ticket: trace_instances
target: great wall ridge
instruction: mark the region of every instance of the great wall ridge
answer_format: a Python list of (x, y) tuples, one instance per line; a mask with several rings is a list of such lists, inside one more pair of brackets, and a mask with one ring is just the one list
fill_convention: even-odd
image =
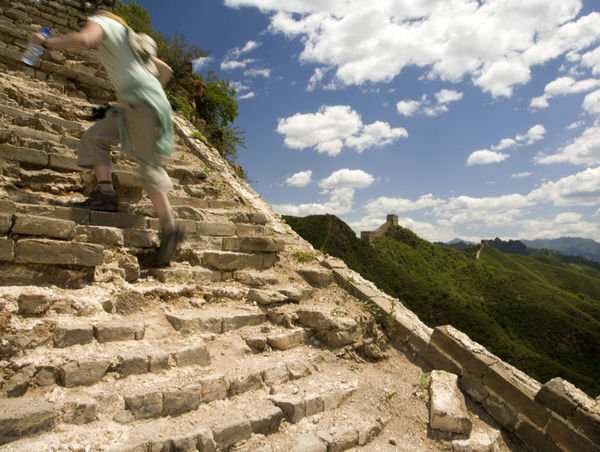
[[(449, 325), (428, 328), (411, 312), (336, 259), (316, 253), (232, 169), (215, 150), (192, 138), (193, 126), (174, 113), (177, 149), (165, 165), (176, 186), (170, 197), (179, 222), (189, 235), (171, 267), (154, 268), (151, 261), (158, 242), (157, 221), (131, 162), (114, 150), (114, 179), (121, 201), (119, 213), (92, 212), (69, 207), (70, 202), (82, 199), (92, 185), (92, 176), (75, 165), (76, 151), (92, 108), (113, 100), (112, 86), (92, 53), (50, 51), (34, 69), (19, 61), (29, 33), (48, 26), (57, 34), (80, 28), (94, 7), (75, 0), (39, 1), (0, 0), (0, 307), (2, 373), (0, 407), (0, 451), (187, 451), (464, 450), (600, 451), (600, 403), (560, 378), (541, 384), (506, 363)], [(444, 405), (440, 399), (448, 399), (457, 405)], [(305, 263), (299, 256), (314, 256)]]

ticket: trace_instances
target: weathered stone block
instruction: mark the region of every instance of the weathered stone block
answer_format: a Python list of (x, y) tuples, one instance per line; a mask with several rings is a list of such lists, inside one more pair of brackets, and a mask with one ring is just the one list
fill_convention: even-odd
[(141, 340), (144, 336), (144, 325), (136, 325), (124, 320), (116, 320), (118, 321), (113, 321), (101, 323), (94, 326), (94, 334), (97, 341), (102, 343), (116, 341)]
[(257, 390), (261, 388), (263, 384), (261, 374), (260, 372), (254, 372), (246, 375), (236, 376), (230, 378), (229, 396), (233, 396), (252, 390)]
[(333, 283), (334, 281), (333, 275), (331, 271), (321, 268), (316, 268), (312, 269), (301, 269), (297, 271), (305, 280), (309, 284), (314, 287), (319, 288), (326, 287)]
[(0, 145), (0, 157), (8, 160), (12, 160), (28, 164), (45, 167), (48, 163), (48, 154), (45, 152), (28, 148), (20, 148), (4, 145)]
[(55, 302), (54, 298), (49, 294), (45, 292), (33, 292), (29, 293), (24, 293), (20, 294), (17, 300), (19, 314), (26, 316), (40, 316), (47, 312)]
[(97, 405), (95, 401), (90, 399), (80, 400), (72, 400), (65, 403), (61, 410), (61, 421), (68, 424), (83, 425), (92, 422), (96, 419), (97, 413)]
[(0, 234), (4, 234), (8, 233), (12, 224), (12, 218), (13, 218), (12, 214), (4, 213), (0, 213)]
[(483, 402), (483, 406), (487, 413), (489, 413), (502, 427), (511, 432), (515, 429), (519, 420), (518, 413), (512, 408), (502, 401), (497, 399), (490, 394)]
[(315, 330), (317, 337), (333, 347), (340, 347), (354, 342), (358, 333), (358, 325), (355, 320), (347, 317), (336, 317), (327, 312), (314, 308), (312, 309), (298, 309), (297, 314), (301, 323)]
[(317, 433), (319, 437), (328, 444), (327, 448), (328, 452), (340, 452), (358, 445), (358, 432), (352, 426), (342, 426), (336, 428), (330, 432), (325, 432), (321, 431)]
[(86, 344), (90, 342), (94, 339), (94, 333), (92, 325), (87, 323), (64, 323), (59, 325), (55, 328), (54, 335), (54, 345), (59, 348), (69, 347), (76, 344)]
[(85, 169), (79, 166), (75, 158), (58, 154), (48, 154), (48, 165), (50, 168), (62, 170), (75, 171), (84, 171)]
[(84, 360), (80, 361), (73, 361), (62, 366), (60, 370), (62, 386), (68, 387), (92, 385), (101, 380), (109, 367), (110, 363), (108, 360), (98, 360), (94, 361), (90, 360)]
[(281, 303), (287, 301), (287, 296), (276, 290), (269, 290), (257, 289), (252, 288), (248, 292), (246, 299), (251, 302), (255, 302), (261, 305), (267, 305)]
[(36, 369), (34, 365), (29, 365), (15, 373), (13, 376), (6, 381), (3, 388), (6, 393), (7, 397), (20, 397), (25, 394), (28, 388), (31, 381), (36, 373)]
[(197, 314), (166, 314), (166, 318), (175, 330), (187, 333), (194, 332), (199, 332), (203, 331), (215, 333), (220, 333), (224, 330), (222, 326), (223, 322), (222, 318), (206, 315), (201, 316)]
[(578, 407), (573, 416), (570, 420), (574, 427), (579, 430), (593, 442), (597, 445), (600, 445), (600, 413), (596, 412), (592, 412), (583, 407)]
[(357, 429), (358, 436), (358, 440), (357, 444), (360, 446), (367, 444), (376, 438), (381, 432), (383, 428), (382, 424), (377, 421), (371, 421), (360, 424)]
[(154, 268), (150, 270), (150, 275), (163, 283), (170, 284), (192, 282), (216, 282), (221, 280), (221, 273), (217, 271), (213, 271), (209, 269), (191, 267), (193, 268)]
[(158, 349), (152, 349), (148, 354), (149, 368), (149, 372), (156, 372), (160, 370), (169, 369), (169, 353)]
[(222, 331), (225, 332), (236, 330), (242, 328), (246, 326), (250, 326), (259, 325), (265, 322), (267, 318), (266, 314), (261, 312), (251, 312), (247, 313), (236, 314), (224, 317), (223, 318), (223, 327)]
[(481, 345), (471, 340), (468, 336), (449, 325), (435, 327), (431, 335), (431, 343), (440, 349), (448, 355), (454, 360), (459, 363), (461, 367), (477, 378), (482, 378), (485, 372), (489, 366), (501, 360), (489, 352)]
[(192, 385), (179, 390), (166, 391), (163, 393), (164, 399), (164, 414), (173, 416), (192, 411), (197, 409), (202, 401), (202, 385)]
[(228, 423), (215, 426), (212, 429), (214, 440), (219, 448), (222, 450), (228, 450), (229, 447), (237, 442), (248, 439), (252, 434), (252, 429), (249, 420), (243, 418), (231, 419)]
[(104, 255), (102, 246), (93, 244), (65, 242), (41, 239), (22, 239), (17, 242), (15, 249), (16, 261), (20, 263), (31, 263), (65, 265), (76, 265), (93, 267), (103, 263)]
[(15, 255), (14, 250), (14, 242), (12, 239), (2, 238), (0, 236), (0, 261), (9, 261), (13, 260)]
[(290, 423), (296, 423), (306, 416), (306, 412), (305, 403), (303, 399), (299, 397), (292, 397), (284, 395), (275, 395), (268, 398), (278, 407), (282, 410), (285, 416)]
[(294, 440), (290, 452), (327, 452), (328, 448), (326, 443), (321, 440), (317, 437), (309, 433), (304, 433), (294, 438)]
[(312, 370), (309, 364), (301, 360), (296, 360), (286, 364), (289, 374), (291, 379), (298, 379), (308, 375), (312, 373)]
[(308, 417), (319, 413), (324, 411), (324, 402), (321, 396), (317, 394), (310, 394), (305, 396), (304, 400), (305, 404), (305, 415)]
[(249, 346), (254, 350), (260, 352), (264, 351), (267, 345), (267, 341), (266, 337), (262, 336), (250, 336), (246, 337), (243, 338), (246, 342), (248, 346)]
[(172, 354), (177, 366), (183, 367), (181, 366), (200, 365), (205, 366), (210, 364), (210, 356), (207, 349), (205, 344), (199, 344), (186, 347)]
[(266, 369), (262, 372), (262, 379), (268, 386), (272, 386), (276, 384), (281, 384), (289, 381), (289, 374), (287, 368), (284, 363), (276, 366)]
[(268, 237), (262, 237), (251, 236), (247, 237), (227, 237), (223, 239), (223, 250), (228, 251), (253, 252), (278, 252), (283, 251), (284, 247), (283, 243)]
[(487, 390), (483, 384), (482, 384), (480, 379), (474, 377), (469, 373), (467, 372), (462, 374), (459, 378), (459, 387), (472, 398), (475, 402), (481, 403), (487, 398), (489, 394)]
[(14, 217), (14, 223), (11, 230), (13, 234), (42, 236), (51, 238), (70, 239), (74, 236), (76, 223), (72, 221), (51, 218), (40, 216), (35, 216), (16, 214)]
[(304, 329), (297, 329), (292, 331), (291, 331), (269, 336), (267, 338), (268, 343), (272, 348), (280, 350), (286, 350), (302, 345), (304, 342), (305, 337), (305, 333)]
[(40, 400), (12, 399), (0, 399), (0, 444), (4, 444), (28, 435), (50, 430), (54, 427), (56, 420), (56, 413), (53, 406)]
[(279, 408), (275, 406), (270, 406), (262, 409), (257, 412), (253, 413), (249, 419), (253, 433), (266, 435), (277, 432), (284, 415), (283, 411)]
[(160, 244), (160, 239), (158, 233), (155, 231), (147, 229), (127, 229), (123, 231), (124, 235), (124, 242), (125, 246), (129, 247), (142, 248), (157, 248)]
[(147, 419), (159, 417), (163, 411), (163, 394), (159, 391), (155, 391), (149, 393), (137, 395), (135, 396), (125, 397), (125, 402), (126, 408), (132, 412), (136, 419)]
[(124, 246), (124, 239), (123, 230), (117, 228), (98, 226), (76, 226), (73, 241), (80, 242), (95, 243), (105, 245)]
[(146, 217), (130, 214), (94, 211), (90, 211), (90, 222), (92, 225), (113, 227), (124, 229), (146, 229), (147, 226)]
[(562, 450), (550, 437), (530, 423), (524, 420), (520, 422), (515, 431), (516, 435), (532, 450), (548, 452), (560, 452)]
[(202, 428), (196, 432), (197, 443), (197, 447), (199, 452), (216, 452), (216, 444), (214, 440), (213, 435), (211, 430), (207, 428)]
[(149, 369), (149, 363), (147, 355), (141, 355), (132, 352), (121, 354), (118, 358), (119, 364), (118, 362), (117, 370), (120, 376), (124, 378), (130, 375), (135, 375), (148, 373)]
[(570, 418), (574, 413), (578, 406), (584, 406), (589, 403), (593, 405), (593, 401), (583, 392), (567, 381), (558, 377), (549, 381), (541, 387), (535, 398), (541, 403), (566, 419)]
[(331, 410), (336, 408), (341, 405), (344, 401), (354, 393), (356, 389), (355, 387), (348, 387), (335, 390), (331, 390), (320, 395), (323, 401), (323, 407), (324, 411)]
[(487, 387), (508, 404), (512, 406), (515, 410), (524, 415), (540, 428), (544, 428), (549, 419), (550, 413), (546, 408), (534, 400), (535, 396), (541, 388), (540, 383), (534, 380), (522, 372), (512, 366), (501, 361), (489, 367), (483, 379), (483, 384)]
[(229, 381), (224, 375), (212, 375), (197, 380), (202, 387), (202, 402), (207, 403), (214, 400), (218, 400), (227, 398), (229, 387)]
[(552, 415), (545, 432), (551, 437), (553, 441), (567, 451), (600, 451), (600, 445), (592, 443), (592, 441), (581, 434), (577, 430), (555, 415)]
[(206, 251), (202, 257), (203, 265), (221, 270), (235, 270), (252, 267), (255, 268), (263, 268), (263, 256), (259, 255), (229, 252), (213, 251)]
[(465, 434), (470, 434), (472, 427), (472, 421), (468, 414), (465, 398), (458, 388), (458, 376), (444, 371), (434, 370), (431, 375), (430, 394), (430, 425), (432, 428), (446, 432)]
[(222, 223), (200, 222), (196, 222), (196, 231), (199, 235), (218, 236), (231, 236), (236, 234), (236, 225), (232, 223)]

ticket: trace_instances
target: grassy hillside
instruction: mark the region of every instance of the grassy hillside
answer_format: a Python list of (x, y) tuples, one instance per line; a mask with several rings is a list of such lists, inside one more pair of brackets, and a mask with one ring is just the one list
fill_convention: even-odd
[(542, 382), (560, 375), (595, 397), (600, 393), (600, 360), (596, 359), (600, 351), (600, 272), (589, 267), (562, 263), (551, 256), (534, 257), (503, 253), (490, 246), (484, 248), (479, 261), (475, 259), (477, 247), (458, 250), (433, 244), (421, 239), (409, 230), (399, 227), (391, 229), (385, 237), (377, 238), (372, 247), (358, 239), (350, 228), (334, 215), (299, 217), (285, 217), (287, 223), (316, 248), (328, 254), (342, 258), (349, 266), (389, 294), (398, 298), (430, 326), (450, 324), (461, 330), (499, 356)]

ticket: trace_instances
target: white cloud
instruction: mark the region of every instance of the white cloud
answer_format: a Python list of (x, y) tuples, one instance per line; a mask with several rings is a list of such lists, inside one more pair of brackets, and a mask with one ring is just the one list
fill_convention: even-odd
[(505, 153), (497, 152), (502, 150), (524, 145), (530, 145), (543, 139), (546, 133), (546, 130), (543, 125), (538, 124), (531, 127), (526, 134), (518, 134), (513, 138), (507, 138), (501, 139), (497, 145), (491, 146), (491, 150), (485, 149), (476, 151), (470, 154), (467, 160), (467, 166), (481, 165), (484, 164), (498, 163), (503, 161), (509, 157), (509, 155)]
[(542, 164), (561, 163), (566, 162), (577, 165), (585, 165), (592, 166), (600, 164), (600, 126), (594, 126), (586, 129), (581, 136), (573, 140), (573, 142), (562, 148), (554, 154), (548, 155), (540, 155), (536, 157), (536, 161)]
[(319, 186), (324, 189), (323, 194), (329, 196), (329, 200), (322, 203), (307, 203), (298, 205), (290, 204), (281, 204), (273, 206), (275, 210), (281, 214), (299, 216), (322, 214), (344, 215), (352, 211), (353, 207), (353, 201), (355, 190), (365, 188), (373, 183), (375, 180), (373, 176), (361, 170), (341, 169), (333, 173), (319, 183)]
[(284, 141), (286, 146), (293, 149), (316, 148), (318, 152), (335, 156), (341, 153), (344, 146), (355, 148), (359, 153), (368, 148), (379, 147), (390, 144), (396, 140), (408, 135), (404, 128), (391, 128), (389, 124), (379, 121), (368, 125), (364, 125), (358, 113), (348, 106), (321, 106), (317, 113), (311, 114), (296, 114), (287, 118), (282, 118), (278, 120), (277, 132), (285, 136)]
[(600, 74), (600, 47), (596, 47), (598, 48), (586, 53), (582, 56), (581, 61), (582, 65), (588, 67), (592, 68), (592, 72), (595, 76), (595, 74)]
[(498, 163), (503, 161), (509, 157), (509, 155), (504, 153), (496, 152), (484, 149), (485, 150), (479, 150), (471, 153), (467, 160), (467, 166), (481, 165), (494, 163)]
[(253, 98), (257, 95), (255, 93), (251, 91), (251, 92), (246, 93), (238, 96), (237, 99), (240, 100), (241, 100)]
[(222, 62), (220, 66), (221, 71), (222, 70), (231, 70), (245, 68), (250, 64), (254, 63), (256, 61), (253, 59), (245, 59), (240, 61), (234, 60), (227, 60)]
[(413, 100), (407, 101), (399, 101), (396, 105), (397, 111), (401, 114), (405, 116), (413, 116), (418, 110), (421, 104), (421, 102)]
[(530, 177), (533, 173), (531, 172), (521, 172), (519, 173), (513, 173), (510, 178), (517, 179)]
[(592, 223), (584, 220), (582, 215), (574, 212), (566, 212), (557, 215), (553, 218), (547, 219), (540, 219), (520, 220), (519, 225), (523, 228), (517, 237), (519, 239), (553, 239), (567, 236), (578, 237), (599, 238), (600, 232), (596, 223)]
[(328, 177), (320, 182), (319, 186), (324, 189), (356, 188), (365, 188), (373, 183), (375, 180), (373, 176), (361, 170), (341, 169), (333, 173)]
[(592, 90), (600, 86), (600, 80), (596, 79), (576, 80), (571, 77), (560, 77), (555, 80), (547, 84), (544, 90), (544, 95), (532, 99), (529, 107), (539, 109), (547, 108), (549, 105), (548, 101), (552, 98), (557, 96), (582, 93)]
[(600, 114), (600, 89), (589, 94), (584, 98), (583, 107), (584, 111), (591, 114)]
[(393, 212), (397, 213), (420, 210), (437, 206), (441, 204), (442, 200), (436, 198), (431, 194), (425, 194), (415, 201), (412, 201), (408, 199), (400, 198), (380, 197), (374, 200), (369, 201), (365, 206), (367, 212), (372, 215), (382, 212)]
[(298, 172), (294, 174), (286, 179), (286, 184), (291, 186), (300, 187), (304, 187), (312, 182), (312, 171), (310, 170)]
[(453, 90), (443, 89), (435, 94), (436, 99), (439, 104), (446, 104), (460, 100), (463, 97), (463, 93)]
[(209, 56), (207, 57), (200, 57), (196, 59), (192, 60), (192, 69), (194, 73), (198, 73), (199, 72), (205, 67), (211, 63), (214, 59), (213, 57)]
[(252, 68), (244, 71), (244, 75), (246, 76), (253, 77), (257, 77), (270, 78), (271, 72), (271, 70), (266, 68)]
[(556, 181), (549, 181), (531, 192), (527, 197), (530, 201), (538, 203), (551, 202), (556, 206), (588, 206), (597, 205), (600, 201), (600, 167), (588, 169), (570, 176), (564, 177)]
[(448, 111), (448, 104), (462, 99), (464, 93), (453, 90), (444, 89), (434, 94), (437, 103), (433, 103), (428, 99), (427, 95), (423, 95), (420, 101), (412, 100), (407, 100), (399, 101), (396, 105), (397, 111), (404, 116), (412, 116), (417, 113), (424, 114), (428, 116), (437, 116)]
[(403, 128), (396, 128), (392, 129), (389, 124), (381, 121), (375, 121), (377, 122), (364, 126), (359, 135), (350, 137), (346, 141), (346, 146), (357, 149), (357, 152), (361, 153), (366, 149), (377, 147), (381, 147), (392, 143), (399, 138), (406, 138), (408, 135), (407, 131)]
[[(300, 39), (304, 47), (299, 59), (327, 68), (333, 68), (338, 79), (345, 84), (390, 81), (406, 67), (415, 66), (428, 72), (428, 78), (456, 82), (470, 76), (475, 84), (495, 97), (512, 95), (513, 87), (528, 82), (533, 66), (542, 64), (566, 53), (584, 50), (597, 41), (600, 34), (600, 14), (594, 12), (578, 18), (582, 5), (581, 0), (553, 0), (497, 1), (449, 0), (364, 2), (360, 0), (292, 0), (284, 2), (276, 0), (226, 0), (225, 4), (230, 7), (253, 6), (272, 14), (270, 28), (272, 32)], [(595, 60), (591, 54), (586, 60), (592, 64)]]

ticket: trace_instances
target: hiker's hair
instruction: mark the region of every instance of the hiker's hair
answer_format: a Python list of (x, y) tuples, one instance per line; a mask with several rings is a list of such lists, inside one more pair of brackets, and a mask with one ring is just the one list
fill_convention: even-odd
[(116, 21), (122, 25), (127, 28), (128, 26), (125, 20), (121, 17), (107, 10), (100, 9), (95, 13), (98, 15), (107, 17)]

